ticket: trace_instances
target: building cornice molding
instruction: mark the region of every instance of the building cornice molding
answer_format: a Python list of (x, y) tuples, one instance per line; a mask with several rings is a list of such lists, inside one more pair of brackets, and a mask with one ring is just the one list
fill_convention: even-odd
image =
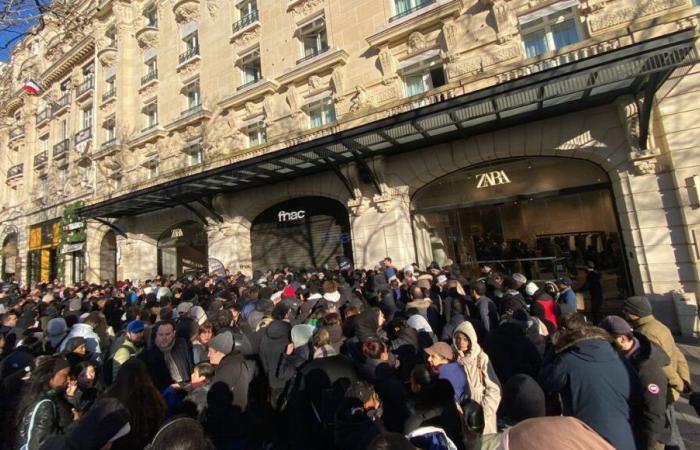
[(95, 39), (91, 36), (87, 36), (74, 47), (60, 58), (45, 71), (41, 76), (43, 84), (47, 86), (57, 81), (72, 70), (80, 62), (87, 59), (88, 55), (94, 53), (95, 45)]

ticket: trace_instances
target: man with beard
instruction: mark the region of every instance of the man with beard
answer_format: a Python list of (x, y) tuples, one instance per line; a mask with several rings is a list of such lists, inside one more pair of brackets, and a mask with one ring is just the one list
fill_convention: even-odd
[(115, 353), (112, 359), (112, 380), (115, 380), (120, 367), (127, 361), (139, 353), (144, 346), (144, 334), (145, 324), (140, 320), (134, 320), (127, 325), (125, 337), (126, 338), (122, 344)]

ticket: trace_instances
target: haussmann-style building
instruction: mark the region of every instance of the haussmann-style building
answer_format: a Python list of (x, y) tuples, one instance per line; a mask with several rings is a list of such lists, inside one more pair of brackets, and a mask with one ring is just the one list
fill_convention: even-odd
[[(180, 274), (214, 265), (245, 273), (276, 267), (335, 267), (338, 256), (349, 256), (357, 267), (374, 267), (387, 255), (398, 265), (458, 264), (468, 274), (483, 262), (542, 281), (567, 272), (581, 280), (585, 264), (592, 260), (603, 275), (606, 300), (612, 301), (633, 294), (649, 295), (659, 316), (675, 328), (690, 326), (697, 314), (700, 244), (700, 120), (700, 67), (698, 61), (699, 0), (105, 0), (76, 2), (75, 14), (83, 19), (79, 28), (52, 22), (18, 44), (2, 71), (0, 148), (2, 276), (30, 283), (61, 278), (69, 282), (151, 278), (157, 274)], [(30, 78), (45, 88), (37, 95), (28, 95), (19, 88)]]

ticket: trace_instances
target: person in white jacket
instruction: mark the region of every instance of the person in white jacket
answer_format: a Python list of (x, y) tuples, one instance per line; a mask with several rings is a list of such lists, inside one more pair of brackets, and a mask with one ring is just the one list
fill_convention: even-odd
[(100, 321), (99, 312), (91, 312), (81, 323), (77, 323), (73, 325), (67, 337), (63, 341), (60, 348), (61, 353), (65, 350), (66, 343), (73, 337), (81, 337), (85, 339), (87, 352), (90, 352), (92, 360), (96, 362), (101, 362), (101, 358), (102, 354), (100, 346), (100, 339), (98, 335), (95, 331), (95, 327), (97, 327)]

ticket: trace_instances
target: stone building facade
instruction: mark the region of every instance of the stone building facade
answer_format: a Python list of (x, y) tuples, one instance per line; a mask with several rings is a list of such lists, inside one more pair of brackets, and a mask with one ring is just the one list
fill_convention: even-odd
[[(0, 189), (3, 273), (31, 282), (62, 275), (66, 280), (147, 279), (159, 273), (178, 273), (209, 265), (247, 273), (279, 265), (335, 266), (342, 255), (359, 267), (372, 267), (389, 254), (397, 265), (458, 264), (467, 272), (484, 263), (522, 272), (539, 281), (563, 274), (586, 276), (582, 268), (591, 259), (606, 276), (611, 298), (635, 293), (651, 295), (658, 310), (674, 326), (673, 292), (679, 308), (696, 309), (700, 219), (696, 110), (700, 102), (700, 72), (697, 65), (698, 1), (692, 0), (240, 0), (107, 0), (77, 3), (76, 14), (86, 19), (72, 30), (53, 22), (18, 45), (4, 71), (0, 104), (0, 171), (6, 178)], [(79, 201), (83, 207), (74, 228), (84, 230), (84, 241), (68, 242), (61, 236), (73, 231), (63, 209)], [(45, 91), (33, 97), (18, 89), (27, 78), (40, 81)]]

